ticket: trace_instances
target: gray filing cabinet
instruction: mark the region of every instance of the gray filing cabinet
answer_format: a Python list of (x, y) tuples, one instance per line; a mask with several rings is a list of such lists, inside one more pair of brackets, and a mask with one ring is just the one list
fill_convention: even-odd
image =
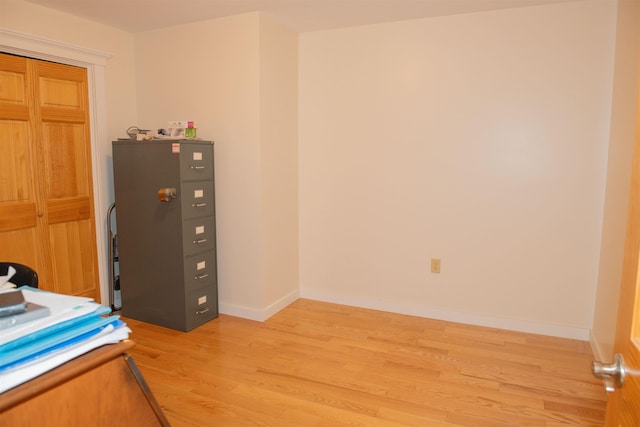
[(123, 316), (183, 331), (188, 331), (216, 317), (218, 312), (213, 143), (193, 140), (167, 140), (139, 141), (119, 140), (112, 143), (122, 310)]

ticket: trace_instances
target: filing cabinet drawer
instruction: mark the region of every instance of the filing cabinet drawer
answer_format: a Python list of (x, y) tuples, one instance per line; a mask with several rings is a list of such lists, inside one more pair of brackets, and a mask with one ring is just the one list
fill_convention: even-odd
[(216, 276), (217, 278), (215, 251), (212, 250), (185, 257), (184, 268), (185, 288), (187, 292), (204, 286), (216, 284)]
[(213, 150), (212, 146), (200, 144), (194, 144), (182, 143), (180, 147), (180, 169), (182, 173), (182, 179), (187, 180), (209, 180), (213, 179), (214, 172), (213, 157)]
[(184, 221), (182, 232), (183, 242), (183, 251), (186, 256), (215, 248), (215, 241), (216, 237), (215, 232), (215, 216), (209, 216), (207, 217), (197, 218)]
[(185, 305), (186, 309), (186, 321), (190, 329), (218, 316), (218, 303), (217, 294), (214, 287), (208, 286), (209, 287), (199, 288), (190, 292), (186, 296), (186, 301)]
[(188, 219), (198, 217), (209, 216), (214, 214), (214, 194), (213, 181), (197, 181), (193, 182), (186, 182), (182, 184), (182, 194), (181, 194), (183, 218)]

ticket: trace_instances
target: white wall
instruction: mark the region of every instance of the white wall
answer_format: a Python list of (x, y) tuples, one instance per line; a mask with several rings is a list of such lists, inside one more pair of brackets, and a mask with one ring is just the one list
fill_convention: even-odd
[(593, 351), (598, 360), (611, 360), (613, 355), (624, 249), (634, 141), (638, 115), (638, 81), (640, 74), (640, 2), (623, 1), (618, 4), (613, 94), (606, 189), (606, 195), (604, 209), (603, 231), (598, 278), (597, 294), (591, 340)]
[(263, 259), (261, 263), (262, 279), (264, 292), (262, 305), (271, 314), (299, 297), (298, 244), (298, 35), (261, 14), (260, 21), (260, 139), (262, 205), (261, 218), (262, 248)]
[[(593, 319), (604, 198), (615, 26), (615, 3), (588, 1), (307, 33), (300, 36), (300, 282), (301, 296), (427, 316), (585, 339)], [(429, 258), (442, 258), (442, 274), (429, 273)]]
[[(152, 129), (166, 126), (167, 121), (182, 119), (195, 120), (198, 125), (198, 137), (215, 140), (216, 209), (219, 298), (221, 312), (262, 320), (279, 308), (297, 297), (297, 194), (296, 190), (297, 98), (296, 72), (297, 36), (272, 23), (258, 13), (240, 15), (142, 33), (136, 36), (136, 71), (140, 126)], [(282, 217), (295, 222), (282, 222)]]

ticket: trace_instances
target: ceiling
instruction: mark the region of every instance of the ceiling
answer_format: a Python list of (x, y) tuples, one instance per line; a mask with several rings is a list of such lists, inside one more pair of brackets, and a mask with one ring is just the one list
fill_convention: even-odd
[(449, 15), (563, 2), (577, 0), (27, 0), (27, 1), (131, 32), (142, 32), (159, 28), (234, 15), (247, 12), (260, 11), (273, 16), (280, 23), (299, 32), (364, 25), (385, 22)]

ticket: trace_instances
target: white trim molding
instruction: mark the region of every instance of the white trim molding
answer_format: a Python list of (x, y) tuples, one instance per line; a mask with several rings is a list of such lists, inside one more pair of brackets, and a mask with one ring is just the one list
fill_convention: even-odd
[(458, 312), (414, 305), (391, 303), (364, 298), (346, 296), (333, 293), (320, 292), (307, 290), (302, 290), (300, 294), (302, 298), (389, 312), (426, 318), (514, 331), (588, 341), (590, 330), (585, 328), (548, 324), (488, 316), (479, 314)]
[(600, 360), (600, 361), (604, 360), (605, 361), (613, 359), (613, 354), (606, 354), (601, 345), (600, 344), (601, 341), (597, 339), (592, 329), (589, 341), (592, 352), (594, 356), (594, 360)]
[(107, 176), (105, 156), (110, 156), (110, 153), (105, 153), (103, 147), (108, 146), (106, 142), (108, 137), (106, 122), (106, 95), (104, 67), (107, 61), (112, 55), (106, 52), (86, 48), (18, 32), (0, 27), (0, 52), (18, 55), (86, 68), (88, 76), (88, 92), (89, 97), (93, 184), (97, 251), (101, 297), (103, 304), (108, 306), (109, 296), (107, 255), (109, 242), (106, 236), (106, 217), (109, 204), (104, 183), (107, 182)]
[(18, 32), (0, 27), (0, 50), (4, 52), (28, 57), (84, 67), (88, 65), (104, 66), (112, 54), (97, 50), (72, 45), (67, 43), (55, 41), (36, 36)]
[(299, 299), (299, 291), (296, 290), (284, 296), (266, 307), (258, 309), (230, 304), (225, 303), (221, 301), (219, 304), (219, 312), (224, 314), (262, 322), (266, 320), (287, 306)]

